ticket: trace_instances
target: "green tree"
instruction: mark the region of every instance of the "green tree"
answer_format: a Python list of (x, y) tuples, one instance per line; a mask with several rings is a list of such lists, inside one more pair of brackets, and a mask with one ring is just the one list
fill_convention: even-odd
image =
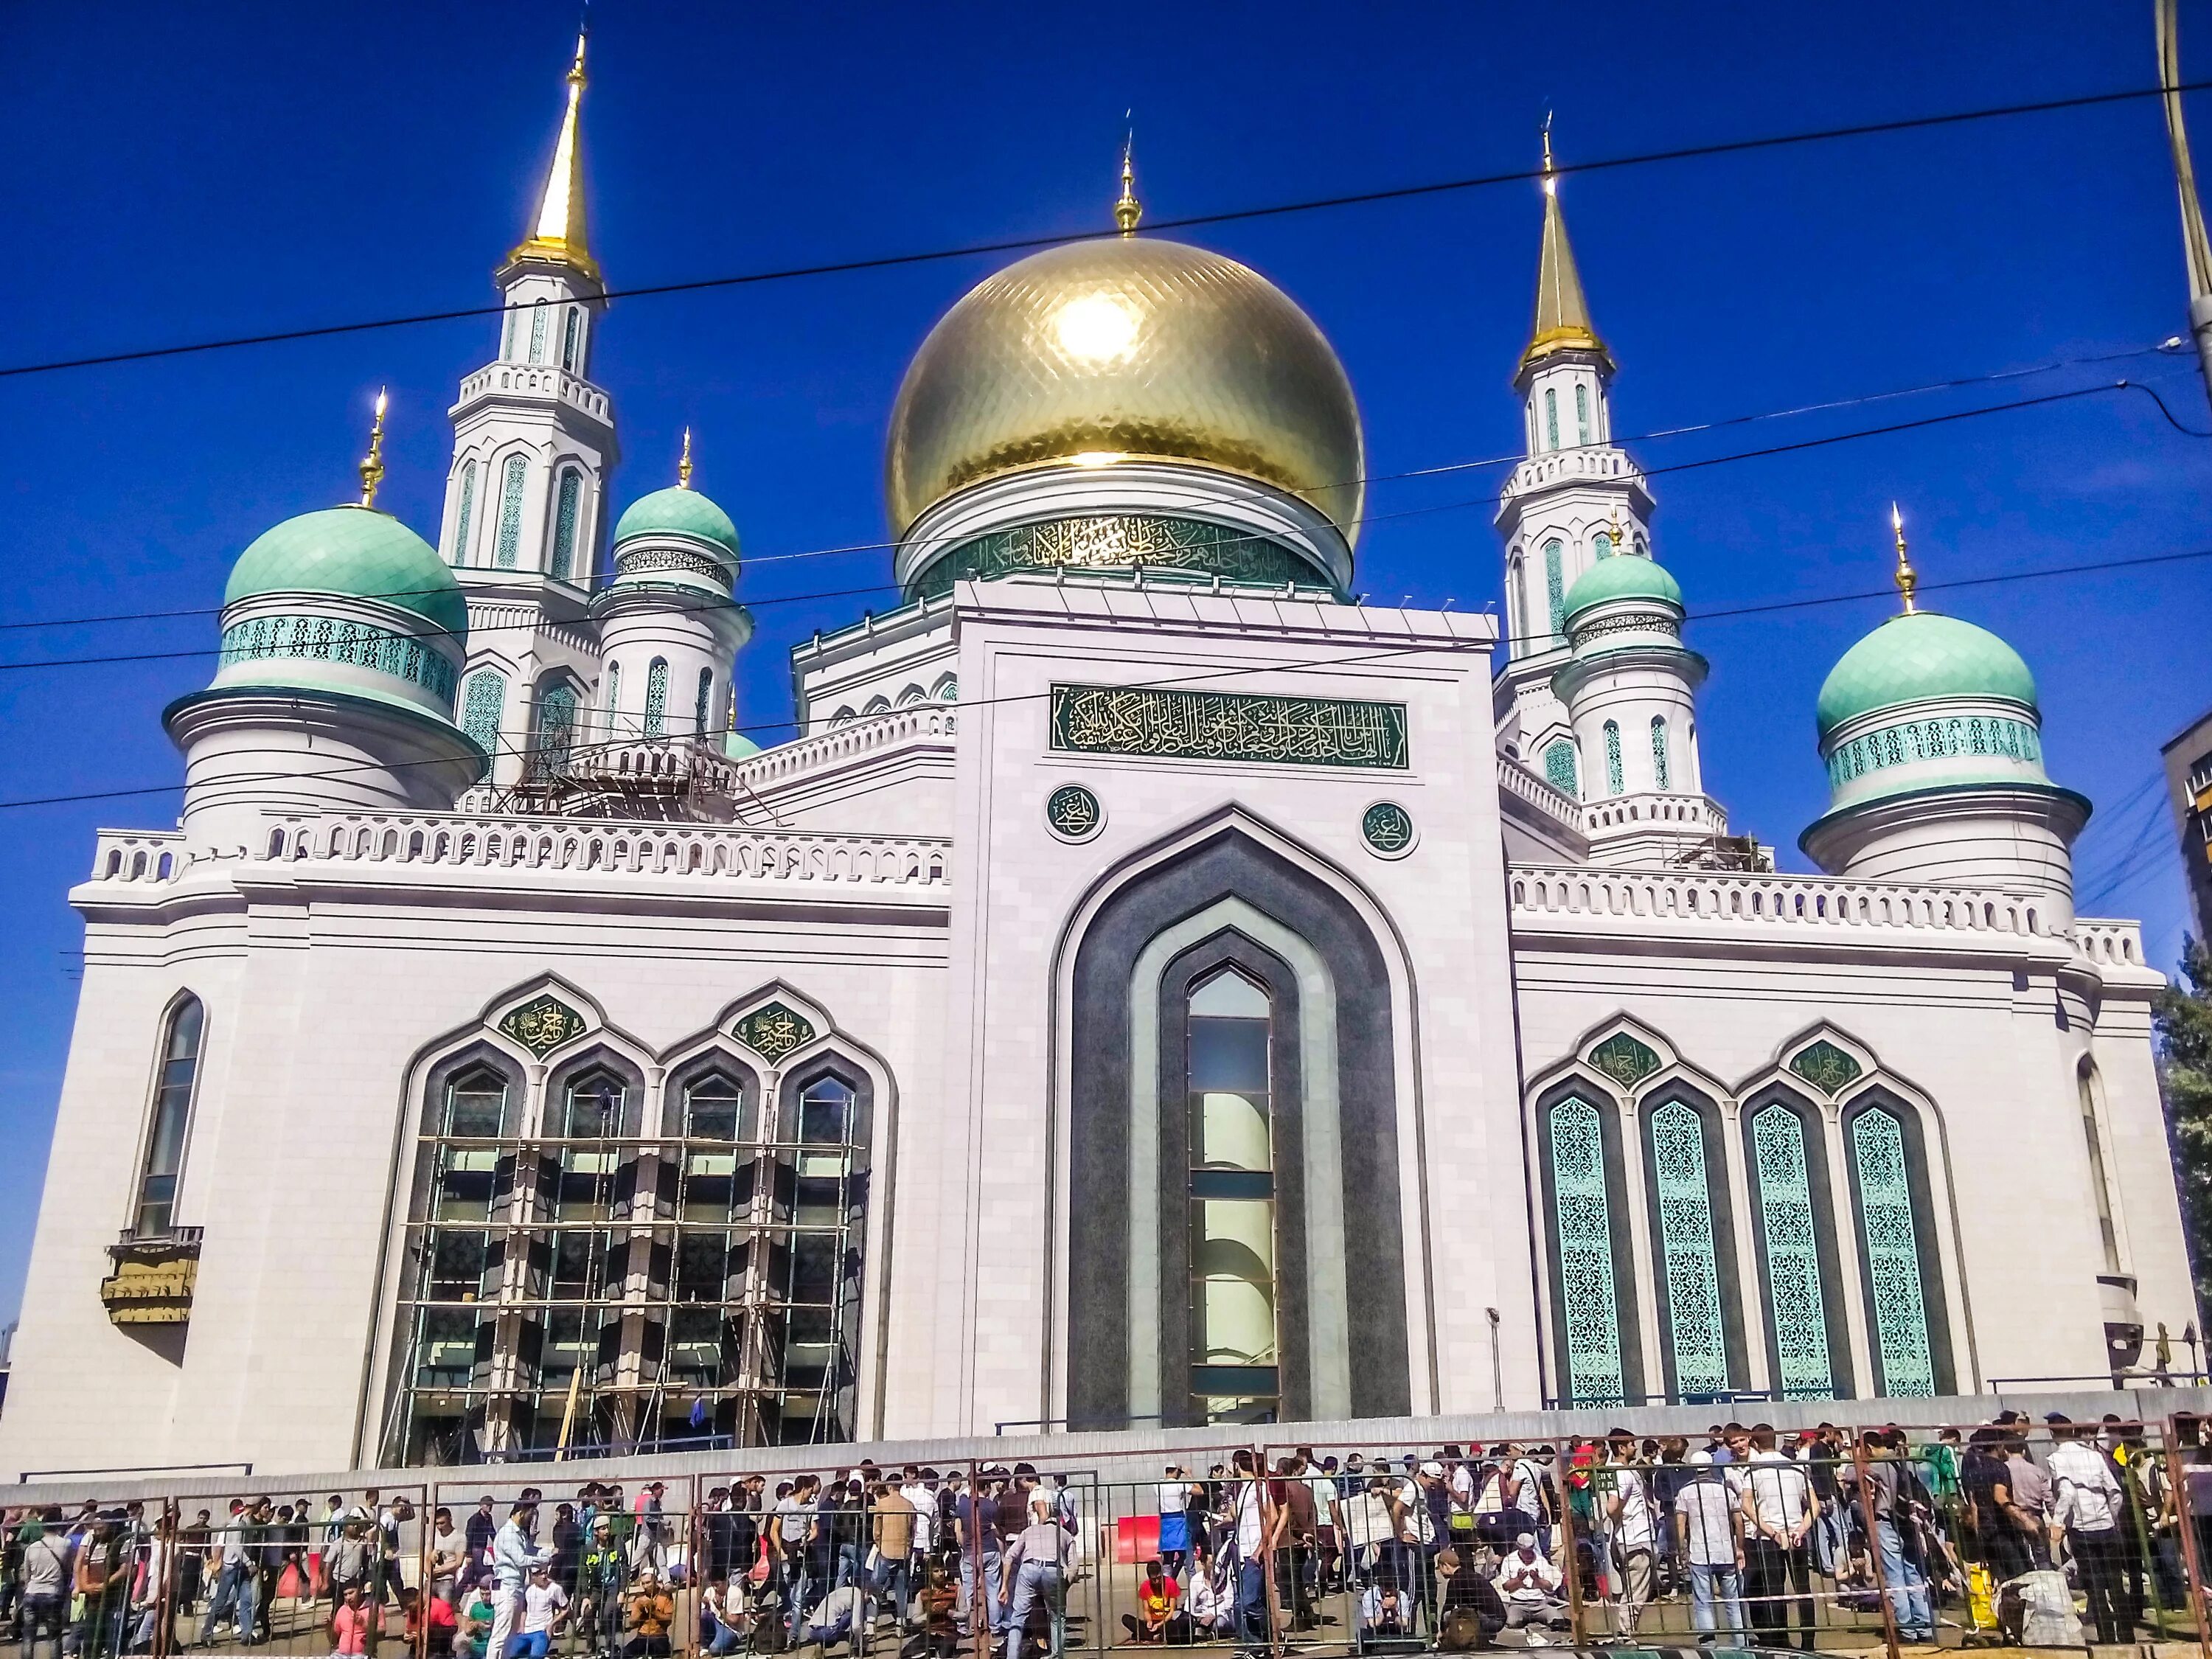
[(2212, 951), (2194, 939), (2185, 939), (2182, 968), (2189, 988), (2171, 987), (2160, 994), (2154, 1010), (2160, 1076), (2172, 1148), (2199, 1308), (2212, 1307)]

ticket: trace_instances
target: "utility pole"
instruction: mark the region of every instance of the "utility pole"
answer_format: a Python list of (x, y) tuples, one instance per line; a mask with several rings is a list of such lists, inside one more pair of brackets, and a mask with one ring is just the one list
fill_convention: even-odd
[(2184, 120), (2178, 27), (2178, 0), (2154, 0), (2158, 55), (2164, 108), (2178, 189), (2190, 285), (2190, 329), (2206, 385), (2208, 399), (2212, 399), (2212, 248), (2198, 197)]

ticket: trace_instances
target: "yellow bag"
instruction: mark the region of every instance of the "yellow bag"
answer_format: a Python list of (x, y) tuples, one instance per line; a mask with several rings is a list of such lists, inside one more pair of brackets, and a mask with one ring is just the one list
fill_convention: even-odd
[(1969, 1609), (1972, 1627), (1977, 1630), (1995, 1628), (1996, 1622), (1993, 1582), (1988, 1567), (1981, 1563), (1970, 1564), (1967, 1570)]

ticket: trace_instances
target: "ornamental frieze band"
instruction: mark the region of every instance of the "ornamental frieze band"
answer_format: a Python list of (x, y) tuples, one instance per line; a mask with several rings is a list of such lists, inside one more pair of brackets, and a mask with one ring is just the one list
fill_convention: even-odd
[(1050, 746), (1066, 751), (1165, 757), (1401, 769), (1409, 766), (1406, 707), (1393, 703), (1176, 690), (1055, 684), (1051, 696)]

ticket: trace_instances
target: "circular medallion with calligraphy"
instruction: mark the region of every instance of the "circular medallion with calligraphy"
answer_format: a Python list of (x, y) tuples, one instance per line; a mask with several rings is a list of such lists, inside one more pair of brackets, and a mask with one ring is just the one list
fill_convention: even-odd
[(1103, 811), (1097, 795), (1082, 785), (1068, 784), (1055, 789), (1048, 799), (1045, 809), (1046, 822), (1053, 833), (1064, 840), (1079, 842), (1089, 840), (1103, 828)]
[(1365, 810), (1361, 821), (1361, 834), (1368, 848), (1378, 856), (1389, 859), (1401, 858), (1411, 850), (1416, 839), (1413, 822), (1406, 810), (1396, 803), (1386, 800), (1374, 803)]

